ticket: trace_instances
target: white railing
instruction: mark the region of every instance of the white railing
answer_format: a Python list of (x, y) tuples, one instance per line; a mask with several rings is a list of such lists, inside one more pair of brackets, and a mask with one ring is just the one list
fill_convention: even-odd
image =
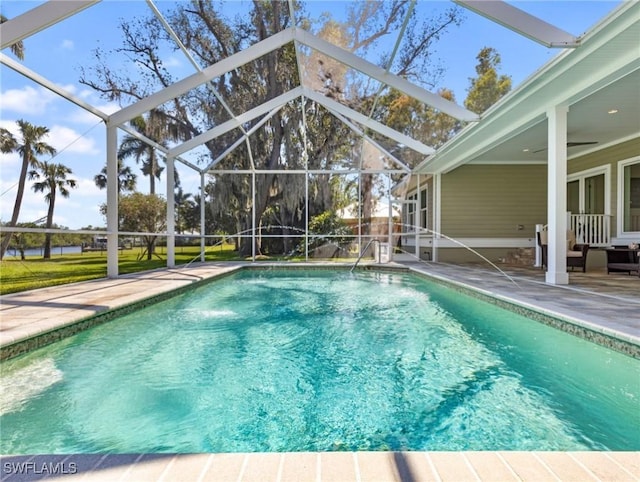
[(611, 216), (603, 214), (571, 214), (569, 217), (569, 228), (576, 234), (576, 242), (579, 244), (588, 244), (592, 247), (597, 247), (610, 246), (611, 240)]

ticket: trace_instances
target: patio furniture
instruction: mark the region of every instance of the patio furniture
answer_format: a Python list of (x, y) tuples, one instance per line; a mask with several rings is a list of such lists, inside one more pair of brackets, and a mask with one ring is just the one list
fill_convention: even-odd
[[(567, 267), (576, 268), (574, 267), (582, 268), (582, 272), (586, 272), (586, 263), (589, 246), (588, 244), (576, 244), (576, 240), (575, 233), (571, 230), (567, 230)], [(546, 229), (537, 233), (537, 241), (542, 251), (542, 266), (547, 268), (547, 261), (548, 235)]]
[(606, 250), (607, 256), (607, 272), (608, 274), (612, 273), (625, 272), (629, 275), (634, 272), (640, 277), (640, 249), (632, 249), (625, 247), (615, 246)]

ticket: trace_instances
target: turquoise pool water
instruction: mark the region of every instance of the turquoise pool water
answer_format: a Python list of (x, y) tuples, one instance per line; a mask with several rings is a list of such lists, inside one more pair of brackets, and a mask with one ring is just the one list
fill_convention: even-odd
[(0, 453), (195, 452), (377, 450), (640, 450), (640, 362), (412, 275), (315, 271), (247, 271), (220, 279), (1, 365)]

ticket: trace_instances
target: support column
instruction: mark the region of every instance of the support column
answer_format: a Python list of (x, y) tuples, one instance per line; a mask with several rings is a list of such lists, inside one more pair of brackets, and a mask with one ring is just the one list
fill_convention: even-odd
[(387, 241), (390, 250), (390, 254), (393, 253), (393, 241), (392, 237), (393, 223), (393, 211), (391, 199), (391, 187), (392, 187), (390, 174), (387, 174), (386, 196), (388, 207), (387, 214), (388, 212), (387, 231), (388, 229), (387, 237)]
[(200, 176), (200, 194), (201, 198), (200, 207), (200, 261), (204, 263), (205, 261), (205, 234), (206, 236), (205, 227), (206, 222), (205, 215), (205, 194), (206, 196), (205, 187), (205, 173), (201, 171)]
[[(305, 161), (305, 225), (305, 230), (304, 234), (305, 244), (305, 261), (308, 262), (309, 260), (309, 178), (308, 165)], [(306, 142), (305, 144), (305, 153), (306, 151)]]
[(166, 214), (167, 218), (166, 226), (167, 235), (166, 239), (167, 251), (167, 268), (171, 268), (175, 267), (175, 183), (174, 158), (171, 156), (167, 156), (166, 161), (167, 166), (166, 170), (167, 174), (167, 186), (166, 190), (167, 202), (167, 210)]
[(256, 262), (256, 199), (256, 174), (254, 169), (252, 175), (252, 229), (251, 233), (252, 251), (252, 262)]
[(441, 174), (439, 173), (433, 175), (432, 179), (433, 189), (433, 204), (432, 208), (433, 212), (432, 247), (432, 261), (437, 262), (438, 260), (438, 245), (441, 229)]
[(548, 233), (547, 262), (546, 282), (550, 284), (563, 285), (569, 284), (566, 259), (567, 251), (566, 233), (567, 229), (566, 213), (567, 209), (566, 194), (567, 172), (567, 120), (568, 106), (553, 106), (547, 111), (548, 125), (548, 188), (547, 211)]
[(421, 216), (422, 194), (421, 176), (419, 173), (417, 176), (416, 188), (417, 187), (416, 203), (414, 209), (415, 214), (414, 229), (414, 254), (419, 261), (421, 258), (421, 232), (422, 228), (421, 223)]
[(118, 173), (117, 150), (117, 128), (107, 124), (106, 139), (107, 169), (107, 276), (109, 278), (117, 278), (119, 273), (118, 270), (118, 234), (119, 227), (118, 204)]

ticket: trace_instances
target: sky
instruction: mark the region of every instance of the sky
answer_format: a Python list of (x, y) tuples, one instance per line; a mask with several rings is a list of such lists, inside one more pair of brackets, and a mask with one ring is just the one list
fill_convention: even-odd
[[(105, 226), (106, 222), (98, 207), (106, 201), (106, 192), (96, 188), (93, 178), (105, 164), (105, 126), (98, 118), (39, 86), (3, 64), (0, 68), (0, 126), (17, 134), (16, 120), (22, 119), (50, 129), (50, 136), (45, 140), (59, 151), (52, 162), (63, 163), (73, 171), (70, 177), (79, 183), (68, 199), (57, 199), (54, 219), (56, 224), (74, 229), (89, 226)], [(117, 28), (120, 19), (151, 15), (145, 1), (139, 0), (107, 0), (39, 33), (25, 40), (25, 66), (64, 87), (76, 96), (110, 114), (121, 108), (103, 99), (94, 91), (79, 83), (81, 68), (95, 65), (93, 52), (97, 47), (107, 50), (120, 46), (121, 32)], [(470, 78), (475, 76), (476, 55), (485, 46), (494, 47), (502, 58), (500, 74), (510, 75), (514, 89), (544, 64), (562, 52), (548, 48), (466, 10), (463, 25), (451, 29), (438, 43), (435, 54), (446, 70), (438, 87), (446, 87), (454, 91), (457, 102), (461, 104), (466, 96)], [(513, 5), (541, 18), (575, 35), (581, 35), (619, 5), (619, 1), (539, 1), (511, 1)], [(21, 158), (16, 154), (0, 154), (0, 221), (10, 220), (15, 198)], [(28, 181), (19, 219), (20, 222), (31, 222), (46, 216), (47, 206), (41, 193), (34, 193)], [(182, 78), (194, 73), (193, 67), (178, 53), (167, 51), (163, 60), (176, 78)], [(313, 17), (327, 11), (338, 17), (347, 1), (307, 1), (307, 9)], [(0, 12), (10, 19), (43, 2), (5, 0), (0, 5)], [(178, 168), (183, 190), (188, 193), (198, 193), (199, 175), (180, 164)], [(247, 3), (225, 0), (222, 4), (229, 16), (242, 12)], [(148, 193), (149, 181), (140, 173), (140, 167), (129, 160), (129, 164), (138, 177), (138, 190)], [(443, 9), (452, 5), (448, 2), (433, 0), (419, 0), (419, 8)], [(175, 1), (155, 1), (161, 11), (171, 8)], [(165, 178), (155, 184), (163, 195)], [(388, 39), (389, 52), (395, 41), (394, 37)], [(6, 48), (2, 53), (14, 58)]]

